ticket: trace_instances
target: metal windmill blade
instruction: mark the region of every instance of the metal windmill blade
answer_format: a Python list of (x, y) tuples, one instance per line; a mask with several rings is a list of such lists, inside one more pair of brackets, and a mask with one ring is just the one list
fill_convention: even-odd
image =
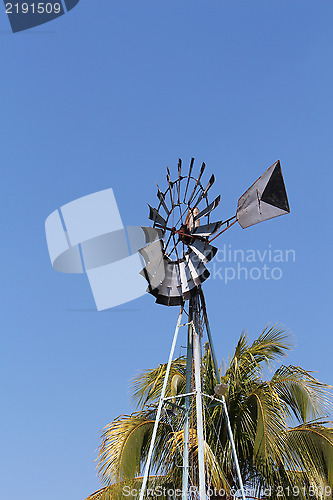
[[(146, 279), (148, 283), (147, 292), (155, 296), (157, 303), (170, 306), (181, 305), (199, 292), (201, 284), (210, 276), (205, 264), (211, 260), (217, 252), (217, 248), (210, 245), (208, 239), (222, 226), (222, 221), (210, 223), (209, 218), (210, 214), (218, 205), (220, 201), (220, 195), (210, 204), (208, 200), (208, 193), (215, 180), (214, 174), (211, 176), (206, 186), (202, 185), (201, 180), (205, 170), (205, 163), (201, 168), (197, 178), (192, 175), (194, 162), (192, 158), (188, 174), (186, 176), (180, 159), (178, 165), (178, 177), (175, 181), (171, 181), (171, 174), (167, 168), (167, 189), (163, 193), (158, 186), (157, 196), (159, 203), (157, 208), (149, 207), (149, 218), (153, 223), (153, 227), (160, 230), (161, 239), (150, 244), (139, 250), (145, 262), (145, 266), (141, 273)], [(204, 224), (200, 225), (203, 219)]]

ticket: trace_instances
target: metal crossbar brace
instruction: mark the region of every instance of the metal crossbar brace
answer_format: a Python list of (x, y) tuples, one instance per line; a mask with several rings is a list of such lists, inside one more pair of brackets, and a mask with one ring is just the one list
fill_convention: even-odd
[(145, 469), (139, 500), (143, 500), (145, 494), (150, 470), (152, 457), (157, 433), (158, 426), (161, 415), (162, 407), (165, 394), (170, 371), (172, 361), (175, 349), (182, 317), (183, 311), (183, 307), (182, 305), (179, 315), (172, 344), (164, 380), (160, 398), (155, 420), (151, 441), (146, 464)]
[(237, 453), (235, 446), (234, 439), (230, 422), (227, 406), (224, 395), (221, 399), (224, 411), (227, 424), (230, 441), (234, 458), (235, 465), (239, 482), (240, 487), (243, 500), (246, 500), (243, 482), (242, 480), (241, 473), (238, 460)]
[(167, 397), (164, 398), (164, 401), (173, 400), (179, 398), (185, 398), (189, 396), (195, 395), (197, 393), (195, 392), (190, 392), (188, 393), (183, 393), (178, 395)]
[[(242, 496), (242, 500), (246, 500), (245, 492), (236, 449), (233, 435), (229, 417), (228, 410), (224, 396), (222, 396), (221, 400), (223, 407), (227, 424), (228, 432), (232, 450), (236, 471), (241, 492)], [(213, 360), (215, 374), (218, 384), (221, 384), (221, 379), (216, 356), (213, 344), (212, 336), (208, 319), (204, 297), (202, 290), (201, 289), (200, 296), (206, 329), (209, 341), (210, 350)]]

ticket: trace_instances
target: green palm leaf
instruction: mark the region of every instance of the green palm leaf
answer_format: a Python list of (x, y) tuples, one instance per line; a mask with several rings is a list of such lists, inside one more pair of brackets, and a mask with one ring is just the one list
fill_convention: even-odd
[(136, 414), (121, 416), (109, 424), (104, 430), (98, 459), (99, 463), (99, 473), (105, 483), (110, 484), (116, 482), (120, 482), (134, 477), (140, 473), (140, 467), (145, 446), (150, 437), (154, 423), (153, 417), (147, 414), (136, 413)]
[[(156, 368), (147, 370), (135, 377), (132, 384), (132, 396), (134, 401), (138, 408), (142, 408), (146, 405), (156, 403), (160, 396), (162, 388), (167, 365), (166, 363), (160, 365)], [(185, 385), (186, 360), (182, 357), (173, 360), (171, 366), (169, 380), (166, 392), (166, 397), (175, 395), (175, 389), (178, 393), (182, 392)]]

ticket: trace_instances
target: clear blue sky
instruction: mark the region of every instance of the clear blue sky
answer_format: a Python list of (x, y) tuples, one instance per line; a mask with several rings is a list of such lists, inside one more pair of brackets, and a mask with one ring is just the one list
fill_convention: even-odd
[(97, 314), (86, 278), (80, 276), (57, 274), (51, 267), (45, 242), (44, 221), (48, 215), (62, 204), (104, 188), (113, 187), (125, 225), (147, 225), (147, 203), (155, 203), (155, 180), (163, 185), (166, 164), (175, 172), (178, 156), (186, 163), (194, 156), (198, 165), (204, 160), (217, 179), (213, 194), (223, 196), (215, 217), (225, 218), (233, 215), (238, 197), (278, 158), (282, 162), (292, 214), (243, 231), (238, 225), (223, 236), (218, 245), (232, 245), (232, 249), (295, 249), (297, 262), (282, 264), (282, 280), (235, 280), (225, 285), (221, 279), (211, 280), (204, 286), (219, 359), (227, 358), (243, 328), (253, 340), (268, 322), (280, 322), (292, 329), (297, 347), (286, 361), (316, 371), (321, 380), (332, 383), (332, 347), (331, 322), (332, 284), (332, 116), (333, 61), (332, 1), (297, 0), (205, 1), (190, 0), (140, 1), (83, 0), (67, 15), (31, 31), (12, 34), (2, 7), (0, 18), (1, 106), (1, 222), (2, 226), (1, 373), (1, 409), (0, 500), (8, 500), (20, 490), (26, 500), (81, 500), (99, 487), (94, 461), (100, 429), (119, 414), (130, 412), (129, 380), (137, 371), (166, 361), (178, 310), (155, 305), (148, 295), (119, 308)]

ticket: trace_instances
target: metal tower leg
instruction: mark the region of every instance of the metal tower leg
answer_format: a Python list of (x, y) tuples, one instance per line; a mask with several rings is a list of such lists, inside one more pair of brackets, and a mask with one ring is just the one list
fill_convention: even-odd
[(200, 339), (197, 326), (197, 310), (194, 311), (193, 326), (193, 350), (195, 374), (196, 407), (197, 417), (197, 428), (198, 450), (199, 480), (199, 496), (200, 500), (206, 500), (207, 496), (206, 495), (205, 469), (204, 456), (204, 445), (203, 422), (202, 400), (201, 379), (201, 370), (200, 347)]
[[(222, 404), (225, 415), (230, 442), (238, 479), (239, 484), (242, 496), (242, 500), (246, 500), (244, 487), (242, 478), (237, 454), (233, 435), (226, 403), (224, 396), (222, 396)], [(202, 290), (201, 289), (200, 296), (201, 302), (205, 324), (210, 346), (210, 350), (213, 360), (215, 374), (218, 384), (221, 384), (221, 379), (216, 356), (213, 344), (212, 336), (208, 319), (204, 297)]]
[[(188, 489), (189, 467), (189, 431), (190, 409), (190, 400), (191, 396), (185, 396), (185, 411), (184, 434), (183, 462), (182, 489), (182, 500), (188, 500)], [(185, 394), (191, 393), (192, 360), (193, 362), (193, 342), (192, 319), (192, 308), (190, 305), (188, 330), (187, 349), (186, 372), (186, 383)]]
[(154, 449), (158, 426), (160, 418), (168, 380), (172, 361), (176, 344), (182, 316), (183, 311), (183, 307), (181, 307), (177, 323), (169, 357), (160, 398), (156, 415), (151, 441), (146, 464), (139, 500), (143, 500), (147, 486), (148, 479), (151, 465), (151, 461)]
[(222, 396), (222, 403), (227, 423), (228, 432), (235, 464), (237, 474), (241, 492), (243, 500), (246, 500), (243, 482), (240, 469), (236, 450), (232, 431), (227, 407), (226, 402), (224, 396)]

